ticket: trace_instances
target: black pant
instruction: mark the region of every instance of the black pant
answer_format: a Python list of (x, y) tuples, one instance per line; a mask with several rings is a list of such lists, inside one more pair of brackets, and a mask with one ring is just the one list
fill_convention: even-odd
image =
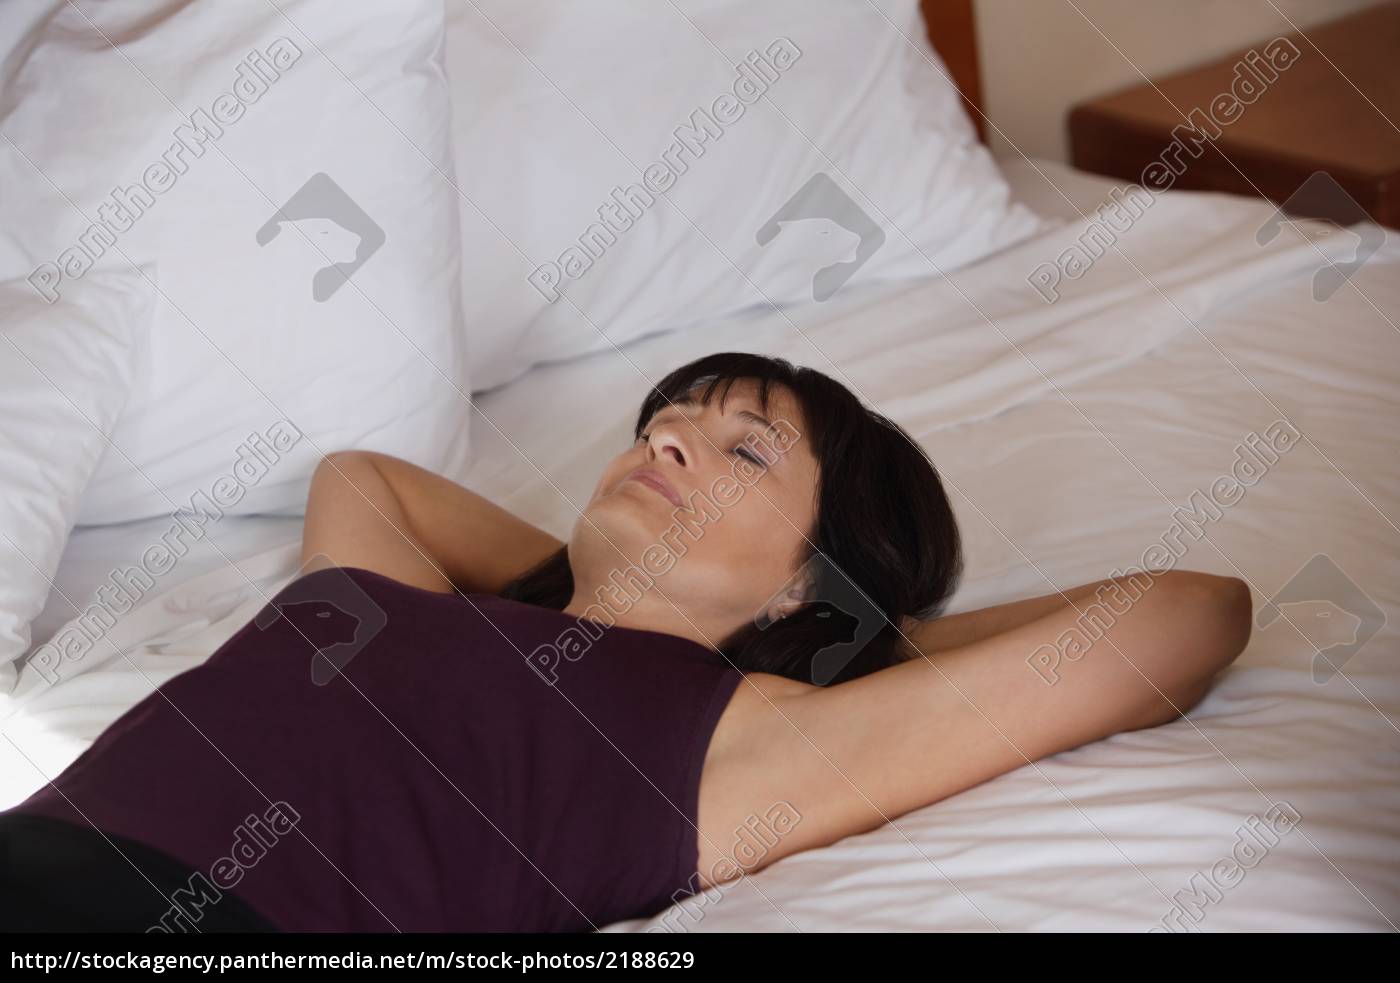
[(40, 816), (0, 812), (0, 931), (144, 932), (154, 927), (174, 932), (276, 932), (276, 928), (239, 898), (224, 889), (196, 910), (188, 910), (173, 897), (176, 891), (187, 891), (196, 872), (163, 853), (132, 840)]

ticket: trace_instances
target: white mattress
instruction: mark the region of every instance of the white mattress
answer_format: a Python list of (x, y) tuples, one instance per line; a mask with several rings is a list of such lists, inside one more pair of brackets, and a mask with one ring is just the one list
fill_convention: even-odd
[[(1032, 166), (1007, 165), (1019, 194), (1044, 213), (1067, 217), (1066, 225), (944, 280), (867, 291), (779, 313), (759, 311), (695, 332), (646, 339), (623, 350), (539, 370), (478, 400), (470, 485), (563, 537), (609, 456), (625, 446), (646, 383), (695, 355), (731, 347), (776, 352), (844, 378), (919, 438), (947, 480), (965, 538), (968, 574), (951, 607), (954, 612), (1096, 580), (1134, 563), (1173, 526), (1172, 510), (1231, 469), (1239, 442), (1285, 413), (1306, 436), (1188, 549), (1179, 566), (1242, 576), (1253, 586), (1257, 610), (1315, 554), (1324, 554), (1382, 608), (1387, 623), (1326, 683), (1312, 681), (1315, 650), (1332, 642), (1316, 604), (1256, 632), (1243, 656), (1188, 719), (1059, 754), (829, 847), (796, 855), (744, 880), (691, 899), (652, 920), (614, 924), (608, 931), (1152, 930), (1249, 835), (1252, 820), (1285, 803), (1302, 817), (1242, 873), (1203, 895), (1195, 917), (1171, 921), (1201, 930), (1393, 930), (1400, 921), (1400, 458), (1394, 433), (1400, 410), (1400, 249), (1394, 237), (1324, 304), (1311, 299), (1311, 275), (1326, 255), (1342, 259), (1346, 235), (1258, 247), (1253, 235), (1270, 210), (1260, 203), (1214, 195), (1165, 195), (1110, 252), (1053, 306), (1026, 292), (1024, 277), (1083, 229), (1072, 209)], [(83, 750), (109, 722), (165, 679), (204, 659), (294, 572), (297, 520), (251, 518), (220, 522), (212, 537), (239, 570), (212, 549), (185, 558), (160, 587), (170, 590), (127, 615), (77, 671), (49, 687), (28, 670), (1, 709), (0, 807), (16, 802)], [(155, 540), (159, 522), (76, 531), (57, 580), (75, 601)], [(1038, 166), (1083, 209), (1105, 196), (1110, 183), (1043, 162)], [(52, 634), (72, 609), (52, 598), (35, 639)]]

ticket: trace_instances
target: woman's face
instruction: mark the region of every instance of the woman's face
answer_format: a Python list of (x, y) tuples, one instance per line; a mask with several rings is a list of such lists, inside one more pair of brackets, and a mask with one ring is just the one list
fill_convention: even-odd
[(815, 534), (819, 469), (795, 400), (785, 387), (772, 386), (767, 411), (759, 403), (757, 382), (737, 379), (720, 406), (719, 389), (707, 405), (686, 401), (664, 406), (643, 428), (644, 437), (607, 465), (569, 540), (569, 557), (575, 580), (575, 598), (566, 610), (577, 612), (595, 602), (604, 602), (616, 614), (621, 603), (630, 616), (617, 621), (684, 635), (713, 646), (763, 612), (774, 618), (797, 603), (774, 598), (793, 578)]

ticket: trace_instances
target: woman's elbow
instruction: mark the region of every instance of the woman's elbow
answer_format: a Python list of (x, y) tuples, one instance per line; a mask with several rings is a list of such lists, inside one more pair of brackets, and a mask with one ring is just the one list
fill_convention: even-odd
[(1216, 660), (1211, 670), (1212, 674), (1233, 662), (1246, 648), (1252, 633), (1253, 613), (1252, 595), (1249, 585), (1241, 578), (1215, 575), (1200, 575), (1208, 579), (1205, 587), (1206, 595), (1202, 602), (1210, 610), (1209, 623), (1214, 627)]
[(1240, 578), (1193, 571), (1175, 571), (1166, 574), (1165, 611), (1168, 617), (1191, 630), (1188, 645), (1198, 656), (1192, 661), (1211, 674), (1230, 664), (1247, 646), (1252, 630), (1253, 611), (1251, 591), (1247, 583)]
[(1220, 672), (1229, 666), (1245, 649), (1251, 636), (1253, 620), (1252, 596), (1248, 584), (1240, 578), (1183, 571), (1175, 580), (1171, 602), (1177, 617), (1189, 619), (1194, 637), (1184, 650), (1170, 658), (1146, 710), (1143, 727), (1155, 726), (1172, 721), (1191, 711), (1208, 693)]

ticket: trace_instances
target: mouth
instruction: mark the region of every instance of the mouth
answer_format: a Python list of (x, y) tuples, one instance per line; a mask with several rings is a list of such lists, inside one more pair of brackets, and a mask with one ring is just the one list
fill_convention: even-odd
[(626, 481), (636, 481), (650, 487), (665, 497), (674, 506), (679, 507), (683, 504), (680, 496), (672, 484), (668, 481), (656, 470), (649, 468), (639, 468), (627, 476)]

